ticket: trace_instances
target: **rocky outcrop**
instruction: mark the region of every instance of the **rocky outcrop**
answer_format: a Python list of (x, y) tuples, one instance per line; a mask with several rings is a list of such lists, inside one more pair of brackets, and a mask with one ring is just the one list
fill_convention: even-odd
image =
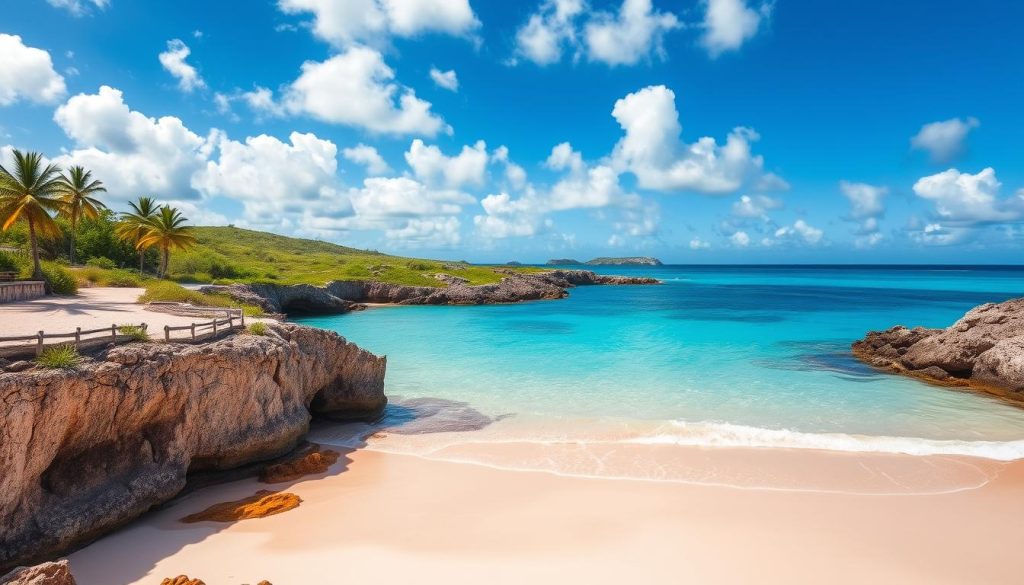
[(0, 577), (0, 585), (75, 585), (75, 581), (69, 569), (69, 564), (67, 560), (50, 562), (28, 567), (22, 567), (15, 569), (6, 575)]
[(895, 327), (885, 331), (868, 333), (864, 339), (853, 343), (853, 353), (868, 364), (894, 372), (911, 375), (942, 384), (971, 387), (1024, 402), (1024, 297), (997, 304), (987, 304), (976, 307), (947, 329), (934, 329)]
[(615, 258), (605, 257), (599, 257), (586, 262), (586, 265), (597, 266), (662, 266), (663, 264), (659, 259), (651, 257), (619, 257)]
[(650, 278), (599, 275), (591, 271), (577, 270), (555, 270), (537, 273), (525, 273), (507, 270), (499, 283), (480, 285), (469, 285), (463, 279), (448, 276), (444, 280), (448, 286), (430, 287), (389, 284), (373, 281), (334, 281), (323, 287), (306, 285), (244, 284), (204, 287), (202, 291), (226, 293), (240, 302), (259, 305), (268, 311), (278, 313), (301, 312), (336, 312), (353, 308), (361, 303), (460, 305), (511, 303), (531, 300), (558, 299), (567, 296), (567, 289), (575, 286), (607, 284), (619, 285), (644, 284), (659, 284), (658, 280)]
[(181, 493), (189, 473), (225, 470), (277, 457), (291, 451), (308, 430), (313, 413), (342, 418), (375, 419), (383, 412), (385, 359), (370, 354), (332, 332), (286, 324), (272, 324), (265, 336), (240, 334), (202, 345), (137, 343), (109, 349), (72, 370), (33, 369), (25, 372), (0, 374), (0, 568), (27, 561), (42, 560), (97, 537)]
[(554, 259), (549, 259), (546, 264), (550, 266), (569, 266), (582, 265), (583, 263), (575, 259), (565, 258), (556, 258)]

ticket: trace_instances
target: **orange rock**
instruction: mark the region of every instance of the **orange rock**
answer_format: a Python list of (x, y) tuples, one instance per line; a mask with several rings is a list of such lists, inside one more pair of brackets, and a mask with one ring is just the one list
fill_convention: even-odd
[(305, 476), (325, 472), (332, 464), (336, 463), (340, 455), (337, 451), (329, 450), (319, 451), (319, 446), (315, 446), (313, 451), (298, 455), (292, 459), (281, 463), (267, 466), (260, 473), (259, 480), (264, 483), (277, 483), (293, 481)]
[[(181, 521), (187, 523), (192, 523), (204, 521), (229, 522), (247, 519), (260, 518), (277, 514), (296, 508), (301, 503), (301, 499), (295, 494), (284, 492), (276, 492), (261, 490), (252, 496), (234, 501), (216, 504), (200, 512), (184, 517)], [(171, 585), (180, 585), (176, 582)]]
[(160, 585), (206, 585), (201, 579), (192, 579), (185, 575), (180, 575), (174, 578), (164, 578)]

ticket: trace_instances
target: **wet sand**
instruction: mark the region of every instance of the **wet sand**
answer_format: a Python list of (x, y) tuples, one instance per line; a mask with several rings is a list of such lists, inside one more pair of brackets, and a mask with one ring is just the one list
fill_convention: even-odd
[[(601, 479), (499, 469), (502, 460), (484, 464), (457, 463), (365, 449), (347, 452), (326, 474), (270, 488), (298, 494), (303, 505), (283, 514), (225, 525), (209, 522), (183, 524), (178, 519), (216, 503), (248, 496), (268, 486), (247, 480), (201, 490), (71, 555), (72, 569), (80, 585), (149, 584), (183, 573), (215, 585), (254, 583), (265, 578), (276, 585), (316, 583), (671, 583), (1020, 583), (1022, 570), (1013, 563), (1024, 535), (1024, 461), (1006, 463), (965, 457), (837, 453), (811, 450), (674, 448), (674, 455), (728, 474), (735, 487), (671, 481)], [(494, 455), (506, 462), (531, 456), (528, 452)], [(475, 448), (498, 453), (494, 445)], [(879, 487), (901, 485), (901, 490)]]

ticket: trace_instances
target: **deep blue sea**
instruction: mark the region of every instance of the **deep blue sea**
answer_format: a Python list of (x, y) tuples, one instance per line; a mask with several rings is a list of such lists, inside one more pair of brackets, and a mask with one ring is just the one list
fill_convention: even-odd
[(370, 351), (388, 356), (387, 392), (398, 400), (434, 398), (467, 403), (470, 408), (500, 421), (485, 432), (448, 433), (449, 437), (467, 435), (475, 441), (558, 441), (619, 440), (633, 443), (808, 448), (924, 454), (967, 454), (999, 459), (1024, 458), (1024, 410), (997, 399), (876, 372), (853, 359), (848, 346), (867, 331), (896, 325), (946, 327), (975, 305), (1024, 295), (1024, 269), (968, 267), (849, 267), (667, 266), (599, 268), (602, 273), (655, 276), (665, 284), (652, 286), (593, 286), (573, 288), (568, 299), (495, 306), (418, 306), (375, 308), (346, 315), (300, 319), (303, 323), (336, 331)]

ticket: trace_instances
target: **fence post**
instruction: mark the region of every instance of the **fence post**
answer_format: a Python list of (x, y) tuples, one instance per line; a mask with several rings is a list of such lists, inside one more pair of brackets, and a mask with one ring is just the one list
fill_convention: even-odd
[(234, 319), (233, 315), (229, 314), (228, 317), (229, 330), (233, 330), (234, 328), (233, 317)]
[(41, 355), (43, 351), (44, 341), (44, 335), (45, 337), (44, 331), (40, 330), (38, 333), (38, 341), (36, 351), (37, 356)]
[(75, 338), (75, 345), (76, 349), (80, 344), (81, 340), (81, 327), (77, 327), (76, 329)]
[(196, 325), (197, 324), (193, 323), (191, 325), (191, 336), (194, 341), (195, 338), (195, 331)]
[(245, 328), (245, 318), (244, 309), (240, 309), (241, 324), (243, 328), (244, 326)]
[(212, 320), (213, 328), (213, 336), (215, 337), (217, 334), (217, 319), (216, 317)]
[(112, 340), (115, 344), (116, 342), (117, 327), (116, 324), (112, 324), (111, 328), (112, 336)]
[(169, 325), (165, 325), (164, 329), (165, 333), (165, 341), (170, 341), (170, 327)]

